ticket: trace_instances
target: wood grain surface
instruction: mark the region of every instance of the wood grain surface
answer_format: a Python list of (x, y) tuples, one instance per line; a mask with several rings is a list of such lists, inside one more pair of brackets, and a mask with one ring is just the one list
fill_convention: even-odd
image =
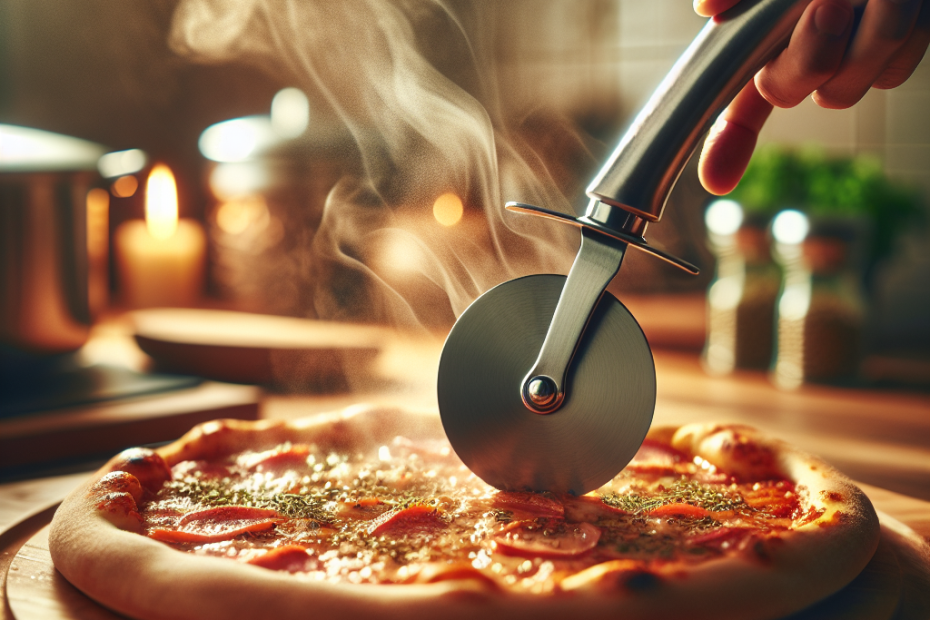
[(162, 308), (136, 311), (131, 314), (136, 341), (143, 351), (153, 358), (159, 368), (181, 373), (198, 375), (220, 381), (269, 385), (284, 388), (310, 387), (317, 392), (347, 390), (349, 374), (369, 373), (386, 340), (393, 334), (385, 328), (343, 323), (219, 310)]
[(196, 387), (136, 398), (123, 399), (0, 420), (0, 469), (39, 465), (115, 453), (130, 446), (173, 440), (196, 424), (223, 417), (251, 420), (258, 418), (261, 391), (253, 386), (206, 382)]
[(6, 582), (7, 601), (15, 619), (56, 620), (75, 619), (86, 620), (113, 620), (121, 617), (103, 607), (77, 590), (55, 570), (48, 548), (48, 526), (45, 526), (22, 546), (11, 563)]
[(8, 530), (26, 521), (32, 516), (56, 505), (89, 474), (85, 472), (73, 474), (23, 481), (1, 485), (2, 493), (2, 501), (0, 501), (0, 538), (4, 535)]

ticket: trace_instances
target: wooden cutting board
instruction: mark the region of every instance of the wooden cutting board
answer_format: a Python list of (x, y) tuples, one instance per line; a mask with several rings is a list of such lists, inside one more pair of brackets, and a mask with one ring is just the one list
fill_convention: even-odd
[(353, 377), (367, 377), (373, 373), (375, 361), (393, 333), (382, 327), (218, 310), (162, 308), (137, 311), (131, 315), (135, 339), (140, 348), (154, 359), (158, 369), (202, 376), (220, 381), (269, 385), (289, 391), (329, 393), (347, 391)]
[(227, 384), (208, 381), (187, 389), (170, 391), (160, 394), (104, 402), (0, 420), (0, 471), (61, 464), (72, 464), (79, 459), (106, 458), (128, 447), (175, 440), (197, 424), (219, 418), (231, 418), (253, 420), (258, 418), (261, 390), (253, 386)]
[[(925, 540), (904, 525), (883, 513), (879, 513), (882, 526), (880, 544), (872, 560), (854, 581), (837, 593), (814, 606), (785, 620), (875, 620), (879, 619), (910, 620), (923, 620), (930, 615), (930, 547)], [(55, 570), (48, 548), (48, 525), (31, 538), (18, 552), (12, 562), (6, 580), (7, 603), (16, 620), (116, 620), (122, 617), (99, 605), (72, 586)]]
[(22, 547), (11, 564), (6, 580), (7, 602), (16, 619), (57, 620), (69, 619), (92, 620), (116, 620), (123, 618), (101, 606), (76, 589), (55, 570), (48, 548), (48, 526), (45, 526)]

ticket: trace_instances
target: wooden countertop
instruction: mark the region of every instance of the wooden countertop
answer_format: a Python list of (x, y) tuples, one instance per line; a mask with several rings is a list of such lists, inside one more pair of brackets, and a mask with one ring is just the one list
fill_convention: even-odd
[[(876, 507), (930, 540), (930, 470), (930, 395), (895, 391), (857, 390), (813, 386), (789, 393), (772, 387), (764, 374), (744, 373), (723, 377), (706, 376), (695, 355), (656, 350), (658, 393), (654, 424), (675, 425), (699, 421), (738, 422), (754, 426), (825, 458), (861, 484)], [(442, 340), (435, 338), (400, 341), (387, 349), (380, 362), (386, 376), (374, 382), (355, 382), (356, 392), (344, 395), (297, 396), (265, 395), (261, 407), (262, 418), (295, 418), (363, 402), (435, 409), (435, 371)], [(0, 485), (0, 581), (4, 580), (10, 563), (21, 545), (51, 518), (50, 508), (87, 473), (53, 477)], [(0, 620), (12, 617), (4, 603), (0, 601)]]

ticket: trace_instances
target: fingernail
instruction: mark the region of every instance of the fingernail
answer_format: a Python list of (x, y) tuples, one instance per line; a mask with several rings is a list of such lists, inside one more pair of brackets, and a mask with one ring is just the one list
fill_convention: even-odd
[(841, 8), (834, 4), (826, 4), (817, 8), (814, 15), (814, 25), (819, 33), (835, 37), (839, 37), (845, 33), (851, 21), (851, 13)]

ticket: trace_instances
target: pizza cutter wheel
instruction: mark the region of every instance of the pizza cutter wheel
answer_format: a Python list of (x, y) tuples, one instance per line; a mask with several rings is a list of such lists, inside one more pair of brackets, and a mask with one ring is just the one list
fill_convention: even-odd
[(591, 199), (584, 216), (574, 217), (533, 206), (509, 202), (508, 209), (558, 220), (582, 228), (582, 245), (567, 278), (554, 275), (531, 276), (507, 282), (485, 293), (462, 314), (450, 333), (440, 358), (438, 397), (443, 426), (458, 456), (481, 478), (499, 489), (586, 493), (606, 483), (631, 460), (648, 432), (655, 403), (655, 372), (651, 352), (639, 326), (623, 305), (604, 290), (618, 271), (627, 248), (634, 247), (697, 274), (697, 268), (648, 244), (644, 236), (648, 224), (659, 221), (669, 194), (680, 173), (712, 123), (752, 76), (784, 47), (795, 24), (811, 0), (744, 0), (707, 24), (664, 79), (586, 191)]
[(506, 282), (487, 292), (471, 305), (455, 324), (443, 350), (439, 373), (440, 409), (445, 430), (456, 452), (473, 472), (490, 484), (504, 490), (550, 490), (580, 494), (605, 484), (630, 461), (642, 442), (651, 423), (656, 397), (655, 371), (651, 350), (638, 324), (628, 310), (610, 292), (603, 295), (589, 320), (567, 375), (568, 389), (560, 408), (551, 414), (535, 413), (524, 404), (519, 387), (541, 348), (567, 278), (563, 275), (534, 275)]

